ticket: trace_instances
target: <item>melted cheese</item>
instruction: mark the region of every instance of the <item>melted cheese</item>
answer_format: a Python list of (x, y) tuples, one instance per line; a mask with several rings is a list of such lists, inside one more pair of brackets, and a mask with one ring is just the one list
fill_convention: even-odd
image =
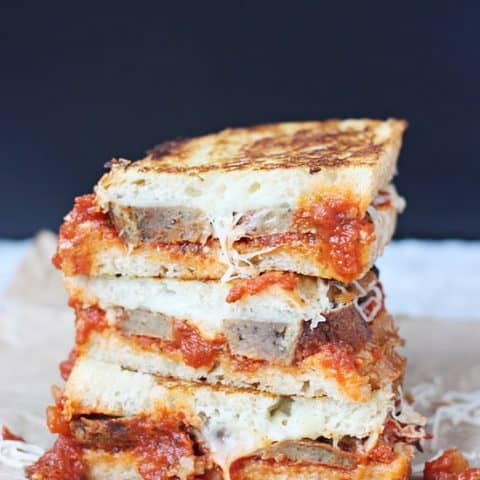
[(244, 254), (240, 254), (234, 247), (235, 242), (246, 236), (247, 232), (255, 228), (256, 223), (261, 224), (264, 217), (269, 214), (268, 210), (260, 210), (250, 215), (248, 223), (240, 224), (240, 220), (244, 214), (242, 213), (233, 213), (225, 216), (213, 217), (209, 217), (214, 233), (214, 237), (218, 238), (221, 249), (221, 258), (227, 267), (226, 273), (222, 276), (221, 281), (226, 282), (239, 278), (246, 278), (258, 275), (260, 272), (256, 269), (251, 260), (257, 256), (273, 251), (275, 247), (266, 248)]

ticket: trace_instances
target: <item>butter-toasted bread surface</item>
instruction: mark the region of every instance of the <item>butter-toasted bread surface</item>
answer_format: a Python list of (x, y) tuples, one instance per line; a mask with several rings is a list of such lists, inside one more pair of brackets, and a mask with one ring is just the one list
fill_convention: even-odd
[(386, 121), (366, 119), (354, 120), (335, 120), (304, 122), (291, 122), (263, 125), (246, 128), (238, 128), (226, 129), (218, 133), (190, 139), (180, 139), (163, 143), (150, 150), (146, 158), (128, 167), (146, 172), (149, 171), (157, 173), (181, 173), (191, 175), (199, 175), (216, 171), (260, 170), (306, 168), (314, 175), (321, 168), (339, 168), (349, 166), (365, 166), (374, 167), (380, 163), (387, 147), (398, 141), (406, 126), (406, 121), (391, 119)]

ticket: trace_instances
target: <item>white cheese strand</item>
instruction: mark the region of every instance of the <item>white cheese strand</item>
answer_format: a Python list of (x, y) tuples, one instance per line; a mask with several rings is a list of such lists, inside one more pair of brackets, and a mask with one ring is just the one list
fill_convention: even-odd
[[(358, 297), (354, 300), (353, 305), (364, 321), (368, 323), (373, 321), (381, 310), (383, 301), (383, 294), (381, 289), (378, 285), (376, 279), (373, 288), (371, 283), (365, 291), (360, 285), (356, 287), (360, 287), (365, 293), (361, 293), (362, 297)], [(372, 296), (360, 304), (360, 299), (366, 295), (371, 292), (373, 292), (373, 296)], [(374, 306), (368, 314), (366, 313), (367, 307), (374, 301)]]
[[(398, 394), (399, 405), (396, 409), (394, 406), (391, 414), (394, 419), (403, 424), (418, 426), (423, 427), (427, 424), (427, 418), (417, 412), (412, 405), (411, 405), (405, 400), (402, 388), (400, 385), (398, 388)], [(423, 438), (423, 432), (422, 435)]]
[(432, 443), (433, 447), (437, 449), (440, 429), (443, 422), (448, 421), (455, 427), (461, 424), (468, 424), (473, 426), (480, 427), (480, 390), (470, 392), (464, 392), (448, 391), (441, 397), (441, 401), (447, 403), (437, 408), (433, 418), (433, 428), (432, 432), (434, 436)]
[(319, 323), (322, 323), (326, 321), (326, 317), (321, 314), (318, 314), (310, 320), (310, 329), (312, 330), (316, 329)]
[[(353, 280), (352, 283), (359, 292), (361, 297), (367, 295), (368, 291), (368, 286), (367, 289), (364, 289), (361, 284), (357, 280)], [(377, 281), (376, 279), (375, 282)]]
[(13, 468), (22, 469), (38, 460), (43, 454), (44, 450), (38, 446), (15, 440), (0, 440), (0, 464), (2, 464)]
[(277, 247), (271, 247), (243, 254), (240, 254), (234, 247), (234, 243), (241, 238), (247, 235), (247, 231), (251, 231), (257, 221), (257, 224), (269, 211), (260, 211), (253, 214), (249, 220), (243, 224), (239, 223), (244, 214), (242, 213), (234, 213), (223, 217), (215, 218), (209, 218), (214, 230), (214, 237), (218, 239), (220, 244), (222, 261), (227, 265), (227, 270), (220, 280), (223, 282), (228, 282), (235, 279), (256, 276), (259, 272), (250, 261), (257, 256), (267, 253), (275, 249)]
[[(414, 405), (416, 408), (434, 411), (428, 418), (427, 425), (431, 430), (433, 437), (430, 448), (433, 450), (437, 450), (439, 446), (439, 442), (442, 426), (449, 424), (454, 427), (458, 427), (461, 424), (480, 427), (480, 390), (468, 392), (455, 391), (451, 390), (446, 392), (442, 392), (442, 383), (440, 378), (436, 377), (430, 382), (425, 382), (412, 388), (412, 394), (415, 400)], [(461, 452), (471, 463), (480, 463), (480, 445), (476, 450)], [(413, 467), (414, 472), (418, 473), (423, 471), (423, 464), (415, 464)], [(435, 453), (433, 458), (437, 458), (444, 452), (440, 450)]]

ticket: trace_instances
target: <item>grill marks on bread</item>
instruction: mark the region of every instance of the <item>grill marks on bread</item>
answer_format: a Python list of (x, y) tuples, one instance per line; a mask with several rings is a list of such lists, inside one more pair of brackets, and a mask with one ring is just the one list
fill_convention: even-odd
[[(356, 121), (329, 120), (321, 122), (297, 122), (263, 125), (246, 128), (227, 129), (218, 133), (190, 139), (171, 141), (158, 145), (148, 152), (149, 156), (138, 163), (131, 164), (128, 168), (137, 168), (145, 172), (151, 171), (177, 174), (200, 175), (214, 171), (268, 170), (305, 167), (314, 173), (324, 168), (366, 165), (375, 165), (387, 144), (392, 142), (392, 135), (382, 137), (377, 131), (386, 123), (378, 120), (363, 119)], [(389, 120), (386, 122), (398, 136), (406, 127), (406, 122), (399, 120)]]

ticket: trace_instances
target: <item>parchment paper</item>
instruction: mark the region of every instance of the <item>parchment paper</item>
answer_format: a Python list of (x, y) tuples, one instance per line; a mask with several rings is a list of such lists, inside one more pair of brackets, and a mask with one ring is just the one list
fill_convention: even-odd
[[(28, 252), (4, 296), (3, 307), (0, 311), (0, 423), (8, 425), (13, 432), (23, 436), (29, 442), (47, 448), (53, 440), (45, 425), (44, 416), (45, 407), (52, 403), (50, 389), (53, 384), (62, 384), (58, 371), (58, 363), (67, 357), (73, 342), (73, 314), (68, 307), (60, 275), (49, 262), (55, 247), (55, 236), (47, 231), (39, 235)], [(466, 392), (480, 389), (480, 322), (443, 321), (432, 318), (420, 318), (400, 317), (397, 321), (402, 335), (407, 341), (405, 352), (409, 361), (405, 390), (436, 379), (440, 391), (452, 390)], [(461, 425), (454, 427), (447, 422), (442, 428), (442, 434), (436, 441), (435, 450), (456, 446), (465, 450), (480, 449), (480, 429)], [(10, 471), (0, 465), (0, 480), (13, 479)], [(419, 462), (433, 454), (427, 445), (425, 456), (420, 455), (414, 462)]]

